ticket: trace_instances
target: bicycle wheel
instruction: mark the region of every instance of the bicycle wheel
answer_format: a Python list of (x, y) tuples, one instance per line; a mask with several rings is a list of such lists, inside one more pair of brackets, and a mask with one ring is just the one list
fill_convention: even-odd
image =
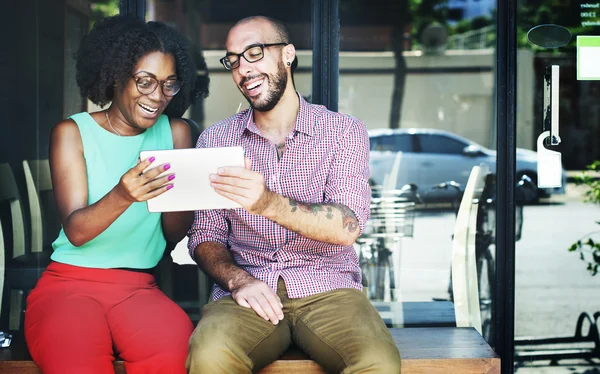
[(389, 287), (390, 301), (395, 303), (396, 299), (396, 285), (395, 272), (393, 258), (393, 252), (390, 251), (389, 254), (387, 263), (389, 282)]
[(493, 339), (493, 323), (495, 288), (495, 261), (492, 252), (489, 247), (487, 249), (481, 252), (477, 259), (478, 284), (480, 308), (482, 325), (482, 335), (488, 343), (492, 343)]
[(378, 242), (377, 247), (377, 261), (375, 286), (375, 290), (374, 299), (378, 301), (383, 301), (385, 297), (385, 288), (386, 268), (388, 264), (389, 260), (389, 250), (385, 246), (383, 239)]
[(373, 295), (374, 279), (374, 271), (372, 245), (366, 242), (359, 246), (358, 256), (359, 258), (359, 265), (361, 269), (362, 277), (362, 285), (366, 292), (368, 298), (371, 299)]

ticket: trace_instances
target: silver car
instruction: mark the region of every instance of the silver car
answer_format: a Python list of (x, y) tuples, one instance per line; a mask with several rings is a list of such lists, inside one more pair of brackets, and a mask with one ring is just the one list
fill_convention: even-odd
[[(484, 147), (474, 142), (447, 131), (421, 128), (381, 129), (369, 131), (371, 181), (372, 185), (384, 185), (390, 188), (399, 188), (410, 183), (416, 184), (424, 202), (455, 200), (457, 191), (452, 188), (440, 188), (438, 184), (450, 181), (456, 182), (464, 189), (472, 167), (484, 163), (489, 166), (490, 172), (495, 173), (496, 165), (496, 151)], [(525, 175), (529, 177), (533, 183), (534, 189), (529, 195), (526, 202), (531, 203), (537, 202), (540, 198), (563, 193), (566, 182), (566, 174), (563, 168), (563, 188), (537, 189), (537, 152), (530, 150), (517, 148), (516, 179), (520, 179)]]

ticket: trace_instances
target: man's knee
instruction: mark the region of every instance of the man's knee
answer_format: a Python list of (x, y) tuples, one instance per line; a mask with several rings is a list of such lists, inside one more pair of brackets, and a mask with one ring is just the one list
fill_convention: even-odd
[(227, 339), (223, 334), (212, 334), (206, 331), (197, 329), (190, 339), (188, 353), (186, 361), (186, 368), (189, 374), (206, 373), (250, 373), (252, 365), (251, 361), (246, 353), (240, 348), (231, 339)]
[(369, 349), (362, 352), (356, 357), (354, 358), (353, 363), (349, 364), (343, 372), (344, 373), (358, 373), (367, 372), (371, 373), (392, 374), (400, 373), (401, 367), (401, 359), (398, 351), (394, 346), (394, 349), (386, 347), (382, 347), (382, 349)]
[(391, 373), (389, 374), (397, 373), (399, 374), (401, 371), (401, 361), (400, 354), (396, 351), (386, 355), (382, 355), (372, 360), (372, 366), (377, 369), (373, 372), (384, 373)]

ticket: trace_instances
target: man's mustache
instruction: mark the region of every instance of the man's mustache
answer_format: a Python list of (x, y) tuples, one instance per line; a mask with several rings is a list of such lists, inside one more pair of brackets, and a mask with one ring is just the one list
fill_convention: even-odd
[(267, 77), (266, 74), (259, 74), (255, 75), (252, 75), (243, 77), (241, 81), (240, 80), (240, 85), (244, 85), (247, 81), (250, 81), (258, 78), (265, 77), (265, 78)]

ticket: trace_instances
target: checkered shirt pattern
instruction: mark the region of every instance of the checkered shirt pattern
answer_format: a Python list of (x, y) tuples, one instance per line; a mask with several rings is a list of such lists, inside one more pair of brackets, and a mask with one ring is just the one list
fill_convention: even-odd
[[(350, 116), (329, 111), (324, 106), (309, 104), (299, 94), (300, 106), (294, 130), (286, 137), (286, 151), (279, 162), (275, 145), (265, 138), (253, 121), (252, 109), (248, 109), (217, 123), (206, 130), (199, 137), (197, 148), (243, 146), (246, 156), (251, 159), (253, 170), (262, 173), (269, 190), (300, 202), (311, 203), (335, 203), (344, 205), (352, 210), (358, 220), (361, 233), (370, 213), (369, 207), (371, 195), (368, 179), (369, 138), (364, 123)], [(277, 290), (277, 280), (281, 276), (285, 282), (290, 298), (299, 298), (340, 288), (352, 288), (361, 289), (361, 272), (356, 252), (353, 246), (334, 245), (304, 237), (261, 216), (250, 214), (242, 209), (196, 211), (194, 222), (188, 234), (189, 238), (188, 245), (190, 256), (194, 257), (194, 251), (200, 243), (208, 241), (218, 242), (229, 248), (237, 264), (254, 277), (267, 283), (273, 290)], [(215, 284), (212, 297), (216, 299), (230, 294)]]

